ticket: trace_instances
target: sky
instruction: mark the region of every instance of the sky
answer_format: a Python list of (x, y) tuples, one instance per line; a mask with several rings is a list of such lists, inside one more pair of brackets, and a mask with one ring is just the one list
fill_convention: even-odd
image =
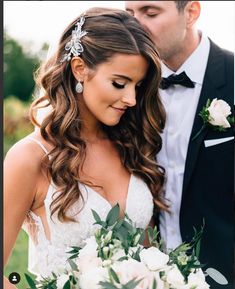
[[(80, 14), (90, 7), (110, 7), (124, 9), (124, 5), (125, 1), (4, 1), (3, 12), (4, 27), (8, 32), (10, 36), (27, 45), (30, 46), (33, 51), (37, 51), (41, 48), (42, 44), (46, 42), (53, 47), (57, 41), (61, 33), (71, 21), (75, 19)], [(220, 46), (229, 50), (234, 51), (235, 47), (235, 1), (201, 1), (202, 10), (200, 18), (198, 22), (198, 28), (204, 31), (204, 33)]]

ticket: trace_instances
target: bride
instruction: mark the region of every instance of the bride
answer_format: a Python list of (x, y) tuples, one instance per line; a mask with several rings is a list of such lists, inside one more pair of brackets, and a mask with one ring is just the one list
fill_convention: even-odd
[[(135, 19), (124, 11), (93, 8), (84, 13), (68, 26), (62, 35), (56, 53), (41, 67), (37, 79), (38, 84), (46, 93), (32, 104), (30, 113), (32, 121), (39, 128), (14, 145), (9, 151), (5, 159), (4, 175), (4, 260), (6, 264), (22, 224), (30, 237), (29, 256), (29, 270), (36, 275), (45, 277), (65, 269), (70, 246), (82, 246), (85, 239), (94, 233), (95, 228), (91, 210), (95, 210), (104, 219), (112, 206), (119, 202), (122, 217), (126, 212), (138, 227), (145, 228), (150, 224), (154, 205), (159, 209), (167, 209), (161, 191), (164, 180), (164, 171), (156, 162), (155, 157), (161, 147), (161, 139), (159, 134), (163, 129), (165, 121), (165, 113), (159, 97), (158, 90), (161, 75), (158, 55), (151, 40)], [(51, 106), (51, 110), (40, 126), (36, 121), (35, 113), (45, 100)], [(5, 288), (16, 288), (5, 279)]]

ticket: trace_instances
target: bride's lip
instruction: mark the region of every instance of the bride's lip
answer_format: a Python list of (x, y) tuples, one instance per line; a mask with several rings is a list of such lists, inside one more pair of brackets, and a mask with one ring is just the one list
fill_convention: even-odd
[(123, 114), (126, 110), (126, 108), (120, 108), (111, 106), (112, 108), (120, 112), (123, 112)]

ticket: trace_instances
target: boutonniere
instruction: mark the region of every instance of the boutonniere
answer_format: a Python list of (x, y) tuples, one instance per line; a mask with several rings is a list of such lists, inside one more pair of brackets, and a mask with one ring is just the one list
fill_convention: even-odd
[(227, 128), (231, 127), (232, 124), (234, 124), (234, 117), (229, 115), (231, 115), (231, 107), (223, 100), (219, 100), (216, 98), (211, 101), (209, 98), (207, 101), (206, 106), (203, 107), (199, 114), (199, 115), (203, 120), (203, 125), (202, 127), (192, 139), (192, 141), (198, 137), (198, 136), (206, 126), (210, 126), (211, 127), (215, 130), (221, 131), (221, 132), (226, 130)]

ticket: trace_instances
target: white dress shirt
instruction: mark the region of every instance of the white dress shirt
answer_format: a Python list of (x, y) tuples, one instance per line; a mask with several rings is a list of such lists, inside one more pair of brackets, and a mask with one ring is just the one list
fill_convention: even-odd
[(167, 116), (165, 129), (162, 135), (163, 146), (157, 157), (158, 163), (164, 167), (166, 171), (165, 196), (170, 206), (171, 213), (163, 212), (160, 215), (160, 226), (161, 236), (168, 250), (173, 249), (182, 243), (180, 229), (179, 218), (182, 194), (183, 178), (184, 174), (186, 157), (189, 140), (198, 103), (207, 64), (210, 46), (209, 39), (202, 34), (200, 44), (178, 70), (175, 73), (162, 63), (162, 76), (167, 77), (174, 73), (178, 74), (185, 71), (188, 76), (195, 84), (195, 88), (187, 88), (180, 85), (174, 85), (164, 90), (159, 89), (162, 100), (165, 107)]

